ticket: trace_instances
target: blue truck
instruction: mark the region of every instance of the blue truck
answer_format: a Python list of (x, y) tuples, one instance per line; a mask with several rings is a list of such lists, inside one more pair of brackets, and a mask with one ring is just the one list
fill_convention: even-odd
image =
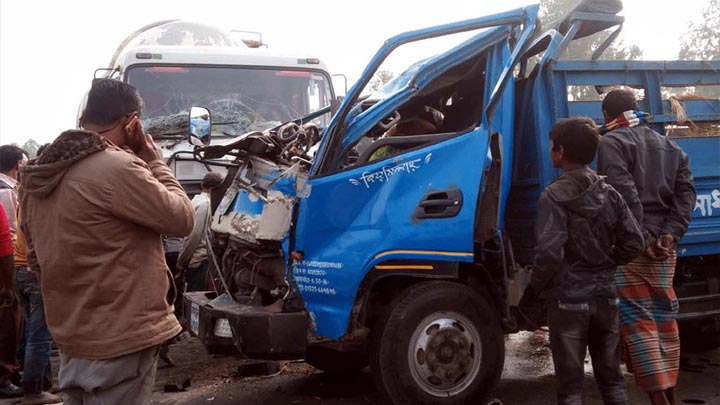
[[(262, 359), (303, 359), (328, 373), (370, 367), (378, 392), (385, 401), (398, 404), (463, 404), (487, 394), (500, 379), (504, 360), (504, 335), (519, 330), (513, 311), (526, 284), (534, 246), (533, 226), (540, 192), (558, 173), (549, 162), (549, 129), (555, 121), (572, 116), (589, 116), (601, 124), (600, 94), (615, 86), (626, 86), (642, 93), (641, 108), (654, 116), (653, 128), (676, 141), (689, 154), (698, 197), (690, 229), (678, 246), (679, 259), (675, 284), (680, 300), (681, 329), (689, 332), (687, 340), (718, 346), (720, 311), (720, 100), (700, 97), (679, 97), (676, 93), (720, 85), (720, 62), (661, 62), (596, 60), (615, 35), (611, 35), (590, 61), (559, 61), (571, 40), (623, 26), (616, 1), (584, 1), (558, 22), (541, 30), (536, 5), (488, 16), (405, 33), (385, 41), (324, 129), (315, 125), (319, 116), (330, 113), (330, 107), (275, 128), (247, 134), (229, 144), (198, 147), (186, 158), (227, 167), (228, 175), (220, 193), (208, 238), (210, 268), (217, 291), (185, 293), (184, 309), (190, 331), (214, 351), (232, 346), (247, 357)], [(464, 32), (475, 34), (448, 51), (416, 63), (374, 95), (363, 98), (360, 93), (389, 53), (405, 43)], [(398, 136), (388, 136), (388, 130), (421, 117), (433, 125)], [(574, 88), (592, 89), (580, 98)]]

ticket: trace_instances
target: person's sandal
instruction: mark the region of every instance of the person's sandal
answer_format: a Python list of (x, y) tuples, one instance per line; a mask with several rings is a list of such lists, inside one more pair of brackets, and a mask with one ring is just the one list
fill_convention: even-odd
[(63, 402), (63, 398), (45, 391), (35, 394), (27, 394), (23, 397), (22, 404), (25, 405), (40, 405), (61, 403)]

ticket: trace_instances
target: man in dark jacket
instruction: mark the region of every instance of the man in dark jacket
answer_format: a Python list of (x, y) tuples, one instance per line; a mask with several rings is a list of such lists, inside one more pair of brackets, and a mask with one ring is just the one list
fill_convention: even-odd
[(563, 173), (547, 187), (540, 197), (538, 219), (536, 227), (537, 241), (531, 284), (525, 295), (538, 295), (547, 300), (550, 340), (558, 387), (558, 404), (582, 404), (582, 386), (584, 379), (584, 358), (588, 346), (592, 359), (594, 372), (605, 404), (627, 404), (628, 400), (623, 377), (620, 369), (618, 303), (613, 275), (616, 266), (627, 263), (643, 251), (644, 242), (639, 226), (619, 193), (587, 166), (594, 158), (599, 141), (599, 135), (592, 120), (585, 118), (570, 118), (555, 124), (550, 133), (552, 147), (550, 153), (554, 168), (563, 168)]
[(600, 142), (598, 157), (598, 172), (607, 176), (607, 181), (621, 193), (643, 231), (646, 243), (645, 255), (640, 255), (617, 272), (616, 280), (621, 301), (621, 330), (627, 356), (626, 363), (635, 376), (636, 383), (648, 393), (654, 405), (676, 404), (674, 389), (676, 384), (680, 360), (680, 345), (676, 320), (678, 304), (673, 285), (676, 258), (675, 245), (687, 230), (696, 201), (696, 195), (687, 155), (670, 139), (657, 133), (644, 124), (647, 114), (639, 111), (633, 93), (626, 90), (613, 90), (604, 99), (602, 105), (608, 132)]

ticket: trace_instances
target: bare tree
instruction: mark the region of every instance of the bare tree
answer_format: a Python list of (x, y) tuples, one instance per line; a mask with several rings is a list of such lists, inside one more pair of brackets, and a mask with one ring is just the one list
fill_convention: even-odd
[(688, 31), (683, 35), (681, 47), (679, 54), (679, 59), (686, 60), (720, 60), (720, 0), (709, 0), (707, 7), (703, 9), (701, 20), (691, 22)]
[[(690, 23), (688, 31), (681, 38), (681, 46), (678, 57), (682, 60), (720, 60), (720, 0), (709, 0), (708, 5), (703, 9), (701, 18)], [(710, 85), (706, 86), (693, 86), (685, 89), (686, 93), (709, 98), (720, 98), (720, 86), (716, 85)]]
[(33, 139), (29, 139), (23, 144), (22, 149), (27, 153), (29, 158), (33, 158), (36, 156), (38, 148), (40, 147), (40, 144), (34, 140)]
[(386, 70), (380, 70), (375, 73), (373, 77), (368, 84), (368, 88), (371, 93), (375, 92), (395, 77), (394, 73), (390, 71)]

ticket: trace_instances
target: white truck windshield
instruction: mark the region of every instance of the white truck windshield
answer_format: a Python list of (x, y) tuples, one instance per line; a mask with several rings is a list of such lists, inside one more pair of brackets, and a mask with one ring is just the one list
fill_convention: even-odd
[[(323, 73), (318, 71), (275, 68), (263, 68), (154, 65), (131, 67), (127, 73), (127, 81), (138, 89), (144, 101), (143, 122), (146, 130), (154, 136), (183, 134), (187, 124), (187, 114), (191, 106), (203, 106), (211, 111), (214, 131), (233, 136), (256, 130), (261, 131), (302, 116), (329, 105), (332, 97), (329, 78)], [(320, 117), (318, 124), (323, 126), (330, 117)]]

